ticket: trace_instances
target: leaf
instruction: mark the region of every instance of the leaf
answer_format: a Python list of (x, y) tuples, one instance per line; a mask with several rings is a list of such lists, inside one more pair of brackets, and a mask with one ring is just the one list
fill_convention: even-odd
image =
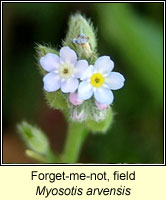
[(38, 59), (39, 58), (46, 55), (48, 53), (53, 53), (57, 55), (59, 55), (58, 51), (48, 45), (46, 46), (39, 44), (38, 43), (36, 48), (35, 48), (38, 55)]
[(45, 97), (47, 101), (47, 102), (51, 108), (58, 109), (62, 111), (67, 114), (69, 111), (68, 105), (67, 102), (67, 96), (59, 90), (55, 92), (45, 92)]
[(25, 121), (24, 121), (18, 125), (17, 128), (22, 138), (26, 144), (28, 148), (35, 151), (36, 152), (43, 154), (50, 150), (50, 146), (49, 141), (47, 137), (42, 130), (41, 130), (35, 126), (30, 125), (30, 124)]
[(17, 125), (17, 127), (18, 131), (25, 143), (28, 148), (25, 153), (26, 153), (26, 155), (40, 162), (47, 163), (53, 163), (58, 162), (58, 158), (57, 157), (51, 150), (49, 141), (47, 137), (42, 130), (35, 126), (30, 125), (30, 124), (25, 121), (24, 121)]

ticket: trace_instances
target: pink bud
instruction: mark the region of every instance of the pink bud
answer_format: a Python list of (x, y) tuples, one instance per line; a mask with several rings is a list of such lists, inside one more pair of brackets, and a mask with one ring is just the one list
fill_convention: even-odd
[(95, 103), (97, 107), (100, 111), (105, 110), (107, 108), (108, 108), (109, 105), (107, 104), (101, 104), (100, 102), (96, 101), (95, 102)]
[(76, 92), (74, 93), (70, 93), (69, 97), (69, 101), (74, 105), (76, 106), (81, 104), (84, 102), (78, 98), (78, 94)]

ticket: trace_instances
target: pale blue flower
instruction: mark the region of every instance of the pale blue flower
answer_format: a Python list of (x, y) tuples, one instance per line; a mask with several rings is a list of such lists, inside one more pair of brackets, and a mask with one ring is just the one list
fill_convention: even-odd
[(78, 87), (79, 83), (78, 78), (80, 78), (82, 73), (88, 68), (88, 62), (85, 60), (81, 60), (77, 61), (77, 56), (75, 52), (71, 49), (68, 47), (62, 47), (60, 50), (60, 56), (55, 55), (57, 54), (49, 53), (47, 54), (43, 57), (41, 57), (40, 62), (42, 68), (48, 72), (44, 77), (43, 79), (44, 85), (44, 89), (49, 92), (53, 92), (58, 90), (59, 88), (64, 93), (72, 93), (76, 91)]
[(116, 72), (112, 72), (114, 65), (113, 61), (111, 60), (109, 56), (102, 56), (97, 59), (93, 67), (91, 64), (86, 71), (85, 71), (81, 77), (82, 82), (80, 84), (78, 88), (78, 97), (83, 100), (86, 100), (90, 98), (94, 95), (94, 98), (99, 102), (103, 104), (112, 104), (114, 97), (112, 91), (113, 90), (117, 90), (123, 87), (125, 79), (124, 78), (120, 73)]
[(84, 35), (84, 33), (82, 33), (78, 35), (78, 37), (73, 39), (73, 43), (77, 44), (82, 45), (86, 44), (88, 42), (89, 38)]

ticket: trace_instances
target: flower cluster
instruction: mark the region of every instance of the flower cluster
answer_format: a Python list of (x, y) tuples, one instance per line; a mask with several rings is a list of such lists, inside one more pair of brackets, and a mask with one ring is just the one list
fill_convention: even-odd
[[(109, 106), (113, 102), (114, 98), (112, 90), (117, 90), (123, 87), (125, 79), (120, 73), (112, 71), (114, 67), (114, 63), (109, 56), (102, 56), (97, 59), (93, 65), (89, 65), (87, 60), (78, 60), (75, 51), (69, 47), (65, 46), (60, 49), (59, 57), (58, 55), (52, 53), (48, 53), (40, 59), (40, 63), (43, 69), (48, 72), (43, 79), (44, 85), (44, 89), (48, 92), (54, 92), (60, 89), (64, 93), (69, 94), (68, 97), (69, 101), (72, 105), (76, 107), (84, 103), (85, 101), (94, 97), (94, 104), (96, 108), (100, 111), (106, 110)], [(77, 110), (74, 110), (73, 114), (73, 118), (76, 120), (84, 119), (84, 112), (82, 109), (80, 113), (77, 113)]]

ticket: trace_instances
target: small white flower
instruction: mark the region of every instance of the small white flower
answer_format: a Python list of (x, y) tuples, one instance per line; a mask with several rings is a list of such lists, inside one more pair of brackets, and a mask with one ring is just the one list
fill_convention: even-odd
[(95, 99), (102, 104), (110, 104), (112, 103), (114, 98), (113, 94), (111, 90), (116, 90), (122, 88), (124, 84), (125, 79), (124, 78), (120, 73), (116, 72), (112, 72), (113, 67), (114, 69), (114, 64), (112, 60), (111, 60), (109, 56), (102, 56), (97, 59), (94, 65), (95, 66), (90, 65), (89, 68), (85, 71), (81, 77), (82, 82), (80, 84), (78, 90), (78, 97), (83, 100), (86, 100), (92, 97), (93, 93), (95, 98)]
[(50, 73), (48, 73), (44, 76), (43, 80), (44, 84), (44, 89), (49, 92), (53, 92), (61, 88), (61, 91), (65, 93), (71, 93), (75, 92), (78, 87), (79, 83), (78, 78), (80, 78), (83, 71), (87, 69), (88, 67), (88, 62), (85, 60), (81, 60), (77, 61), (77, 56), (75, 52), (71, 49), (68, 47), (62, 47), (60, 50), (60, 57), (55, 54), (51, 53), (46, 54), (45, 56), (40, 59), (40, 63), (43, 69)]

